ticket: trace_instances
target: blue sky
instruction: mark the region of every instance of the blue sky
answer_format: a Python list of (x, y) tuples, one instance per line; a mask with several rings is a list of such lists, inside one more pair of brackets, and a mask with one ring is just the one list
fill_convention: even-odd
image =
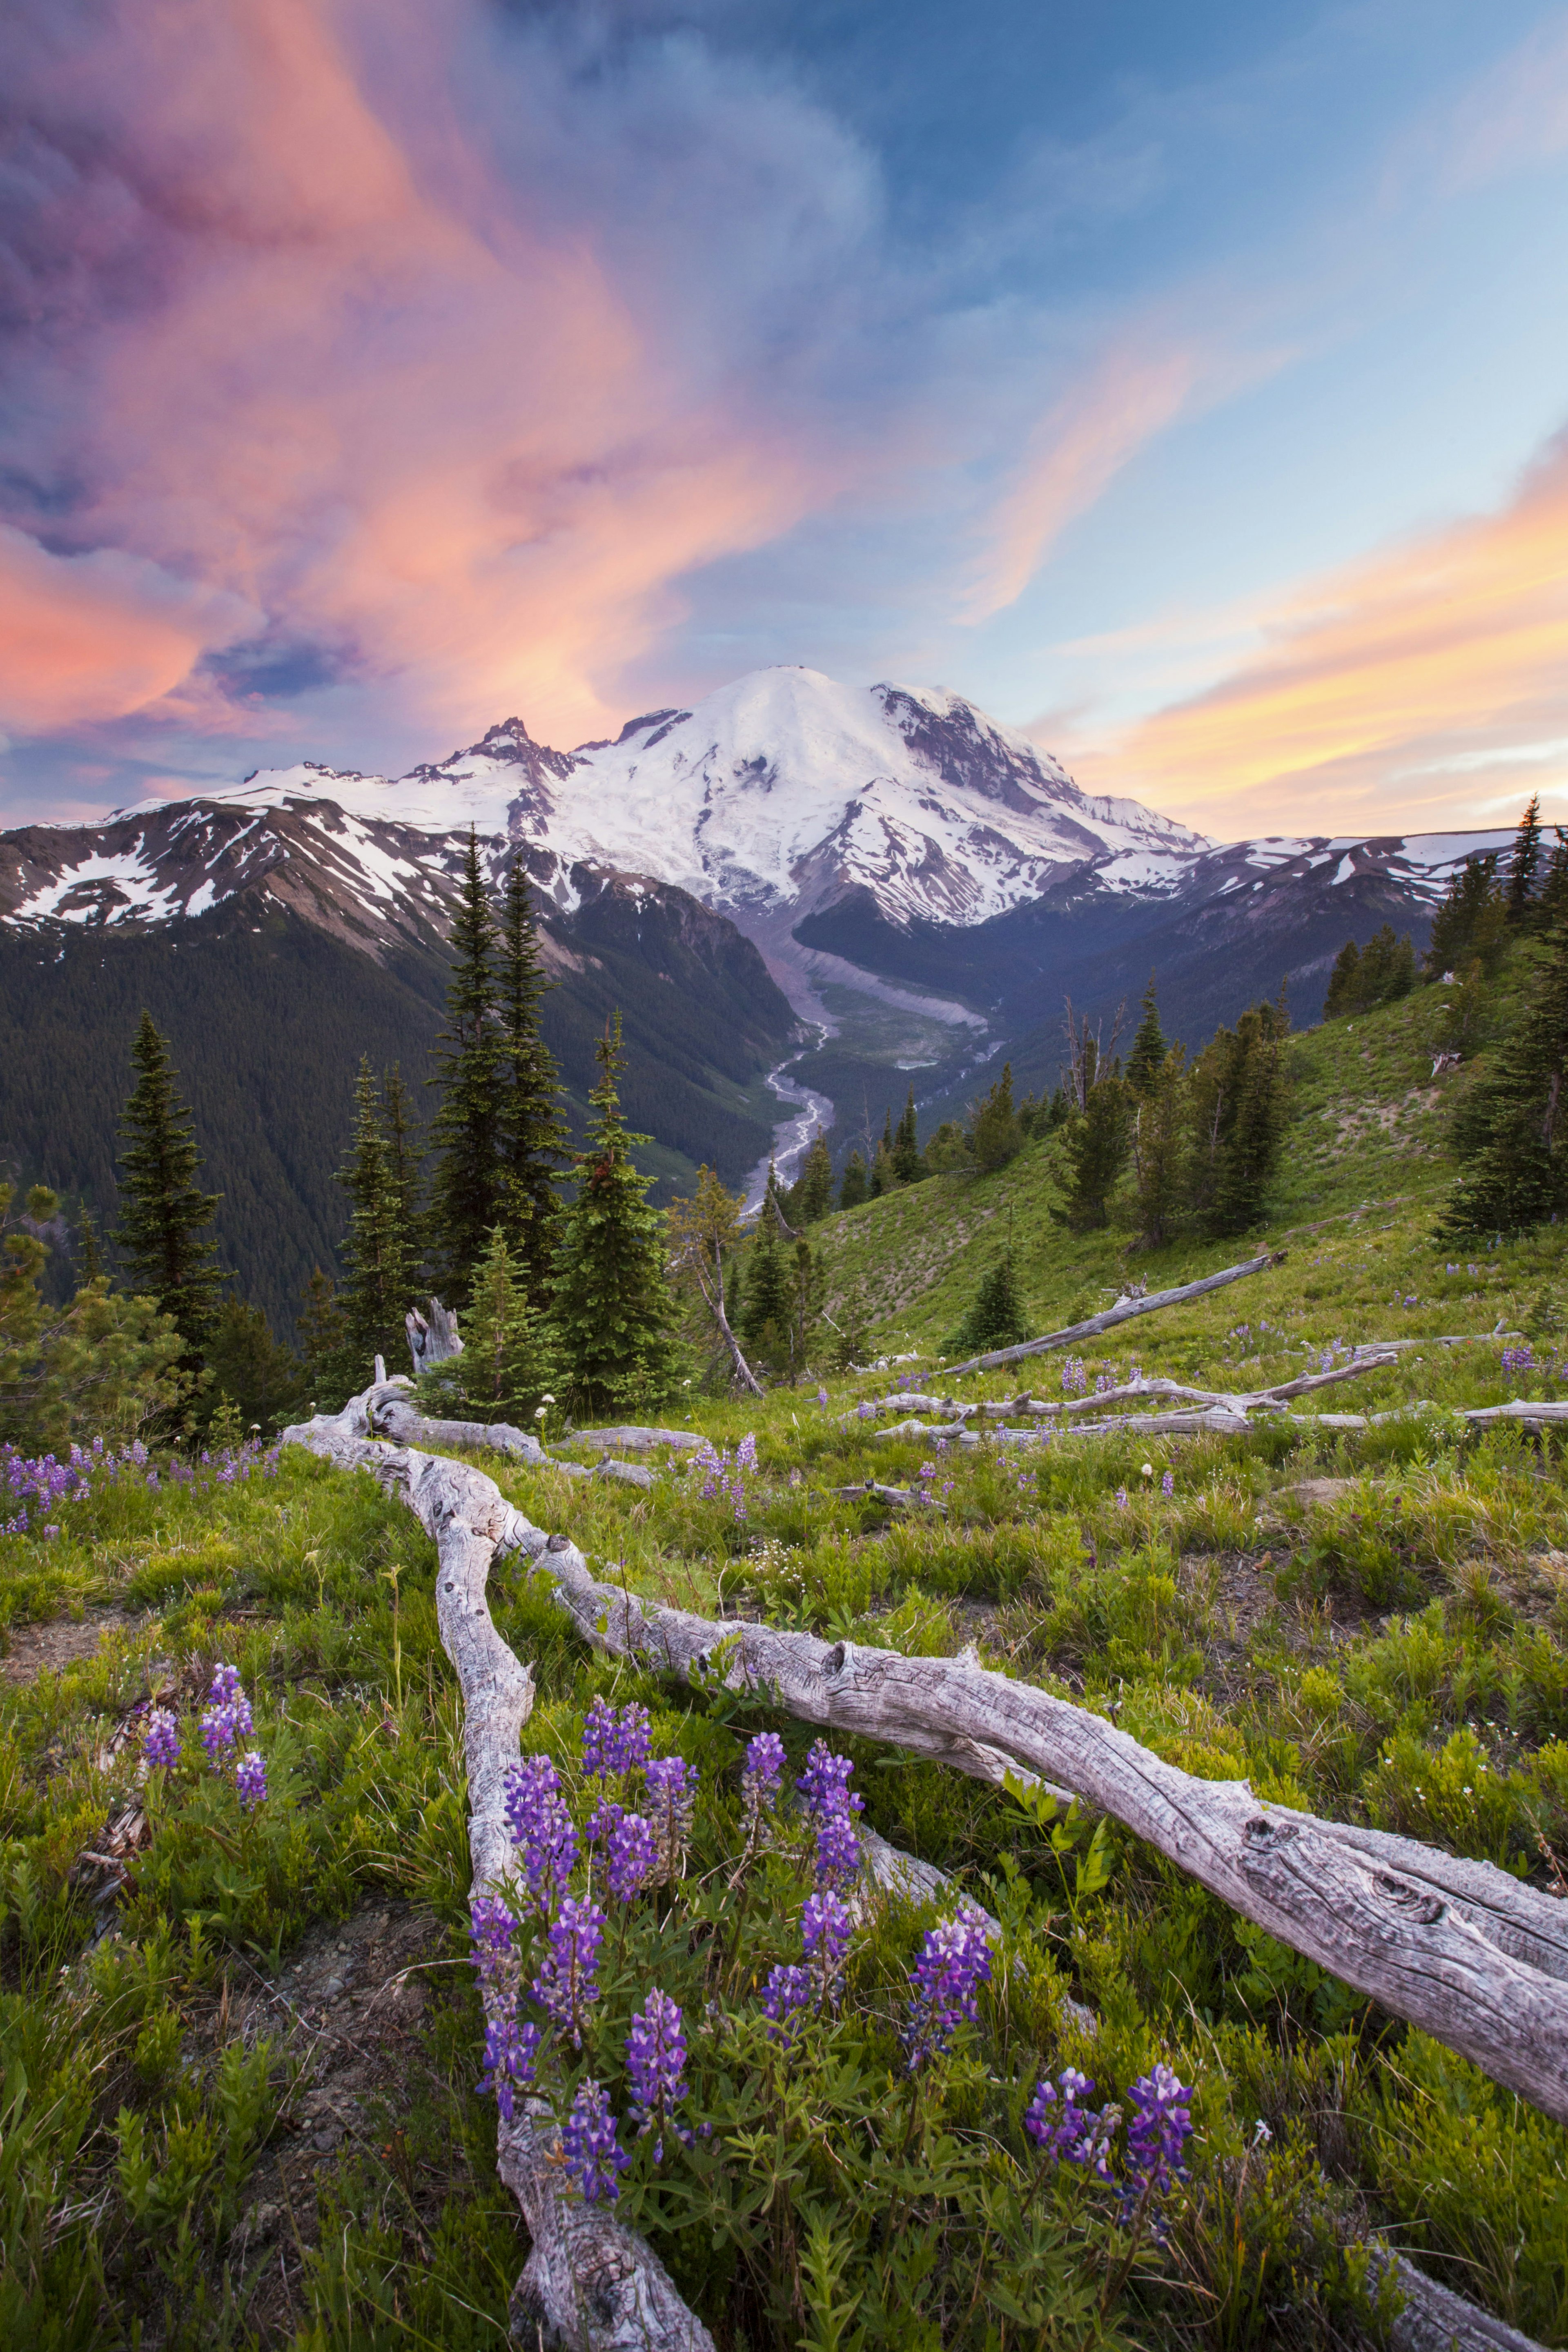
[(1535, 789), (1568, 820), (1568, 8), (1021, 5), (495, 7), (471, 0), (241, 0), (219, 16), (194, 0), (35, 0), (25, 14), (0, 196), (0, 814), (63, 817), (302, 757), (394, 769), (447, 751), (515, 710), (542, 740), (570, 744), (772, 660), (954, 688), (1058, 751), (1090, 789), (1133, 793), (1215, 834), (1489, 824)]

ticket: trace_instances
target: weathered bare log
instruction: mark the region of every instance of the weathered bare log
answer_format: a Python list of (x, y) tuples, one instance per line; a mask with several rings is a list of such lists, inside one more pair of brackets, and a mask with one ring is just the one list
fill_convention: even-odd
[(353, 1404), (340, 1422), (317, 1421), (284, 1433), (343, 1465), (370, 1468), (391, 1491), (406, 1494), (425, 1524), (456, 1518), (503, 1551), (516, 1550), (553, 1576), (559, 1596), (587, 1641), (613, 1654), (636, 1656), (678, 1678), (705, 1681), (718, 1671), (731, 1688), (763, 1689), (802, 1719), (896, 1745), (994, 1783), (1010, 1772), (1047, 1779), (1108, 1812), (1265, 1930), (1466, 2057), (1558, 2121), (1568, 2122), (1568, 1908), (1488, 1864), (1460, 1861), (1426, 1846), (1260, 1803), (1246, 1782), (1202, 1781), (1166, 1763), (1098, 1715), (963, 1659), (911, 1658), (742, 1621), (717, 1623), (597, 1581), (570, 1539), (535, 1528), (474, 1468), (362, 1440)]
[(413, 1308), (405, 1316), (405, 1328), (416, 1374), (439, 1361), (448, 1360), (463, 1352), (463, 1344), (458, 1335), (456, 1311), (446, 1308), (437, 1297), (433, 1297), (427, 1301), (431, 1312), (428, 1320)]
[(921, 1488), (912, 1489), (880, 1484), (872, 1479), (861, 1483), (827, 1490), (846, 1499), (879, 1499), (900, 1508), (925, 1507), (945, 1515), (947, 1507)]
[(624, 1462), (606, 1456), (602, 1458), (593, 1475), (598, 1477), (629, 1485), (644, 1490), (651, 1489), (654, 1484), (654, 1473), (646, 1467)]
[(1422, 2273), (1406, 2258), (1377, 2243), (1369, 2249), (1369, 2282), (1374, 2292), (1387, 2271), (1392, 2270), (1404, 2301), (1389, 2329), (1391, 2352), (1542, 2352), (1542, 2346)]
[[(331, 1460), (367, 1454), (405, 1465), (398, 1489), (438, 1549), (436, 1595), (438, 1631), (462, 1691), (473, 1893), (496, 1892), (516, 1873), (518, 1860), (504, 1811), (504, 1773), (520, 1753), (520, 1734), (534, 1703), (533, 1676), (500, 1636), (490, 1617), (485, 1587), (497, 1548), (496, 1508), (509, 1512), (493, 1482), (463, 1465), (419, 1451), (388, 1449), (361, 1438), (374, 1391), (351, 1401), (341, 1414), (285, 1431), (283, 1442), (303, 1443)], [(523, 2342), (564, 2347), (564, 2352), (714, 2352), (710, 2336), (685, 2305), (653, 2251), (603, 2207), (586, 2205), (565, 2187), (554, 2121), (540, 2102), (527, 2101), (498, 2126), (498, 2172), (518, 2198), (533, 2245), (512, 2301), (514, 2328)]]
[(409, 1400), (402, 1380), (379, 1384), (367, 1392), (365, 1410), (368, 1423), (376, 1433), (405, 1444), (416, 1444), (433, 1451), (444, 1448), (498, 1451), (531, 1464), (542, 1463), (547, 1457), (537, 1437), (508, 1423), (484, 1423), (426, 1418)]
[(1072, 1344), (1076, 1340), (1095, 1337), (1126, 1321), (1205, 1295), (1236, 1281), (1256, 1275), (1282, 1261), (1285, 1252), (1268, 1252), (1192, 1283), (1139, 1297), (1124, 1297), (1109, 1309), (1080, 1323), (1035, 1339), (989, 1352), (946, 1368), (950, 1378), (982, 1370), (988, 1370)]

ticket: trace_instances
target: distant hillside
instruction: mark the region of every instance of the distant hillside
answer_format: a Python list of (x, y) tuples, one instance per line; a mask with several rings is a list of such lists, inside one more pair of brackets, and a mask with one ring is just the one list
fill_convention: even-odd
[[(212, 1188), (223, 1194), (216, 1230), (225, 1264), (287, 1337), (312, 1265), (332, 1266), (346, 1208), (334, 1179), (349, 1131), (353, 1079), (363, 1053), (378, 1071), (395, 1060), (423, 1107), (431, 1045), (440, 1025), (447, 967), (437, 939), (384, 938), (374, 954), (252, 888), (205, 914), (173, 924), (101, 927), (66, 923), (0, 930), (0, 1159), (25, 1181), (42, 1180), (91, 1205), (102, 1228), (113, 1222), (116, 1125), (130, 1086), (129, 1045), (143, 1005), (170, 1037)], [(681, 892), (578, 871), (581, 900), (570, 915), (547, 906), (546, 947), (555, 986), (544, 1002), (543, 1030), (563, 1072), (569, 1114), (579, 1129), (594, 1075), (593, 1045), (613, 1010), (622, 1011), (629, 1059), (624, 1095), (629, 1122), (657, 1138), (644, 1160), (668, 1188), (706, 1158), (736, 1185), (770, 1146), (774, 1105), (760, 1076), (788, 1047), (795, 1018), (755, 950), (733, 927)]]

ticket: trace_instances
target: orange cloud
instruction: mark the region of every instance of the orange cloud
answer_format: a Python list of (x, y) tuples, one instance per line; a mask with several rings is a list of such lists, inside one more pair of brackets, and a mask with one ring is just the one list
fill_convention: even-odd
[[(717, 362), (654, 338), (639, 298), (581, 226), (563, 226), (500, 172), (452, 96), (458, 63), (486, 36), (469, 0), (245, 0), (218, 10), (188, 0), (136, 0), (56, 79), (137, 155), (138, 262), (160, 281), (155, 298), (103, 305), (34, 406), (68, 412), (79, 439), (68, 457), (94, 487), (69, 517), (78, 541), (124, 547), (253, 609), (281, 642), (322, 651), (338, 674), (397, 695), (403, 715), (437, 743), (516, 708), (540, 733), (568, 742), (604, 729), (601, 686), (676, 613), (674, 583), (687, 568), (771, 538), (837, 486), (847, 467), (768, 418)], [(215, 686), (196, 667), (212, 636), (127, 612), (104, 626), (96, 671), (87, 626), (50, 656), (66, 686), (17, 705), (39, 727), (153, 706), (212, 725)]]
[(1076, 757), (1079, 781), (1131, 793), (1223, 837), (1268, 831), (1331, 833), (1470, 824), (1530, 793), (1568, 791), (1568, 435), (1550, 446), (1504, 509), (1415, 538), (1356, 567), (1304, 585), (1263, 619), (1266, 646), (1212, 688), (1142, 720), (1116, 746)]
[(204, 652), (232, 643), (259, 625), (262, 616), (241, 599), (172, 579), (151, 562), (109, 550), (71, 557), (57, 556), (20, 531), (0, 524), (0, 729), (24, 735), (125, 716), (147, 707), (179, 686)]

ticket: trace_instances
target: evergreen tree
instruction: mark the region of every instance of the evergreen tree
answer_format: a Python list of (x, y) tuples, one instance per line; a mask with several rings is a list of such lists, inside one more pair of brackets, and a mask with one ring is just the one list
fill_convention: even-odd
[(924, 1154), (924, 1162), (928, 1173), (937, 1175), (970, 1170), (974, 1165), (969, 1136), (962, 1125), (954, 1120), (946, 1120), (941, 1124), (928, 1139)]
[(429, 1083), (440, 1091), (432, 1133), (437, 1155), (432, 1184), (432, 1254), (438, 1276), (454, 1300), (465, 1301), (474, 1271), (507, 1207), (503, 1110), (503, 1044), (494, 967), (496, 929), (486, 892), (474, 831), (470, 828), (462, 887), (451, 932), (452, 968), (448, 985), (447, 1024), (437, 1045), (437, 1074)]
[(1130, 1050), (1125, 1075), (1134, 1093), (1142, 1097), (1149, 1092), (1169, 1050), (1159, 1018), (1153, 974), (1141, 1001), (1143, 1016)]
[(997, 1080), (974, 1113), (971, 1140), (975, 1164), (981, 1172), (991, 1172), (1006, 1164), (1023, 1146), (1023, 1133), (1013, 1098), (1011, 1063), (1006, 1062)]
[(1568, 835), (1563, 827), (1556, 826), (1545, 878), (1537, 904), (1536, 919), (1542, 932), (1553, 931), (1568, 919)]
[(1364, 1011), (1407, 995), (1415, 981), (1415, 957), (1410, 937), (1397, 939), (1391, 925), (1385, 923), (1363, 949), (1357, 967), (1353, 999), (1347, 1003), (1345, 1010)]
[(868, 1192), (872, 1199), (881, 1198), (899, 1189), (899, 1181), (889, 1145), (885, 1138), (879, 1147), (871, 1169), (868, 1181)]
[(505, 1224), (524, 1264), (531, 1296), (537, 1307), (548, 1302), (555, 1223), (560, 1212), (557, 1171), (566, 1160), (566, 1128), (559, 1108), (559, 1074), (541, 1031), (540, 1006), (551, 984), (544, 978), (531, 896), (521, 856), (517, 857), (509, 874), (500, 929), (498, 983), (501, 1094), (500, 1154), (506, 1190)]
[(302, 1391), (317, 1410), (337, 1412), (352, 1391), (350, 1360), (344, 1316), (332, 1281), (319, 1265), (312, 1270), (296, 1328), (300, 1335), (303, 1370)]
[(1194, 1092), (1197, 1108), (1194, 1199), (1213, 1234), (1224, 1235), (1243, 1232), (1261, 1219), (1283, 1141), (1286, 1105), (1282, 1046), (1289, 1024), (1282, 1000), (1279, 1004), (1260, 1003), (1242, 1014), (1234, 1032), (1220, 1028), (1194, 1071)]
[(426, 1215), (424, 1207), (421, 1140), (416, 1125), (412, 1097), (396, 1063), (384, 1072), (383, 1089), (384, 1118), (389, 1177), (402, 1223), (403, 1244), (412, 1288), (417, 1290), (426, 1255)]
[(1557, 931), (1531, 983), (1519, 1024), (1499, 1051), (1491, 1075), (1465, 1103), (1456, 1125), (1456, 1148), (1464, 1165), (1436, 1229), (1439, 1244), (1476, 1234), (1526, 1231), (1568, 1210), (1568, 930)]
[(913, 1085), (911, 1081), (909, 1089), (906, 1106), (897, 1129), (890, 1155), (894, 1172), (900, 1183), (907, 1184), (919, 1181), (927, 1173), (921, 1156)]
[(305, 1399), (302, 1365), (297, 1356), (275, 1338), (260, 1308), (239, 1298), (228, 1298), (220, 1307), (207, 1345), (206, 1360), (212, 1382), (202, 1402), (206, 1421), (226, 1402), (237, 1415), (243, 1432), (270, 1436), (292, 1418)]
[(864, 1161), (858, 1150), (853, 1150), (849, 1153), (840, 1188), (838, 1205), (841, 1211), (852, 1209), (864, 1203), (868, 1197), (868, 1177)]
[(1145, 1246), (1157, 1247), (1168, 1240), (1171, 1225), (1186, 1202), (1190, 1091), (1184, 1051), (1179, 1045), (1170, 1049), (1141, 1093), (1134, 1089), (1132, 1150), (1140, 1236)]
[[(115, 1295), (101, 1274), (84, 1283), (65, 1305), (45, 1299), (42, 1281), (50, 1250), (42, 1236), (58, 1213), (58, 1195), (39, 1185), (29, 1191), (20, 1230), (6, 1231), (0, 1256), (0, 1440), (29, 1450), (56, 1449), (99, 1435), (129, 1437), (151, 1417), (179, 1406), (191, 1386), (177, 1366), (183, 1343), (174, 1327), (147, 1297)], [(0, 1182), (0, 1229), (8, 1225), (15, 1196), (12, 1186)]]
[(1077, 1231), (1105, 1226), (1109, 1222), (1109, 1201), (1128, 1160), (1134, 1098), (1127, 1084), (1114, 1069), (1097, 1077), (1088, 1095), (1086, 1109), (1069, 1125), (1063, 1146), (1068, 1164), (1065, 1208), (1052, 1213)]
[(1360, 975), (1361, 950), (1353, 938), (1346, 942), (1335, 961), (1331, 976), (1323, 1007), (1324, 1018), (1331, 1018), (1354, 1012), (1360, 1005)]
[(202, 1347), (212, 1328), (224, 1276), (216, 1265), (216, 1244), (197, 1237), (213, 1220), (220, 1195), (203, 1193), (195, 1182), (201, 1165), (188, 1108), (177, 1097), (166, 1041), (144, 1010), (131, 1054), (138, 1078), (124, 1109), (121, 1129), (121, 1221), (115, 1236), (128, 1265), (128, 1286), (149, 1296), (173, 1322), (184, 1346), (182, 1362), (187, 1370), (200, 1364)]
[(625, 1064), (618, 1013), (595, 1050), (603, 1076), (590, 1096), (592, 1113), (584, 1150), (576, 1157), (577, 1195), (561, 1220), (554, 1260), (552, 1323), (573, 1408), (595, 1412), (655, 1403), (668, 1392), (675, 1376), (674, 1304), (667, 1282), (662, 1220), (645, 1197), (654, 1180), (637, 1171), (631, 1149), (650, 1139), (626, 1129), (616, 1084)]
[(1532, 797), (1520, 821), (1511, 855), (1506, 898), (1507, 919), (1510, 928), (1523, 928), (1531, 913), (1533, 889), (1541, 846), (1541, 829), (1538, 795)]
[(788, 1359), (792, 1314), (790, 1266), (770, 1198), (765, 1200), (747, 1260), (744, 1301), (740, 1312), (739, 1330), (751, 1360), (777, 1370)]
[(369, 1381), (377, 1353), (392, 1364), (400, 1357), (405, 1338), (405, 1316), (413, 1301), (414, 1277), (405, 1212), (377, 1089), (367, 1059), (363, 1057), (355, 1091), (355, 1118), (349, 1159), (337, 1176), (352, 1202), (349, 1234), (342, 1248), (347, 1275), (341, 1300), (351, 1380)]
[(831, 1212), (833, 1204), (833, 1172), (831, 1157), (823, 1130), (818, 1127), (802, 1171), (797, 1188), (796, 1210), (801, 1222), (808, 1224), (818, 1222)]
[(972, 1305), (943, 1345), (948, 1357), (964, 1357), (1017, 1344), (1031, 1336), (1017, 1287), (1012, 1254), (1010, 1249), (994, 1262), (983, 1276)]
[(524, 1265), (513, 1251), (503, 1227), (496, 1226), (476, 1269), (463, 1321), (461, 1353), (432, 1366), (418, 1380), (416, 1392), (423, 1408), (442, 1416), (531, 1429), (541, 1401), (555, 1390), (558, 1366), (551, 1333), (531, 1301)]
[(1445, 898), (1435, 917), (1425, 964), (1429, 977), (1437, 980), (1447, 971), (1459, 971), (1470, 956), (1479, 956), (1489, 970), (1499, 953), (1507, 910), (1497, 883), (1497, 857), (1491, 854), (1467, 861), (1452, 877)]

